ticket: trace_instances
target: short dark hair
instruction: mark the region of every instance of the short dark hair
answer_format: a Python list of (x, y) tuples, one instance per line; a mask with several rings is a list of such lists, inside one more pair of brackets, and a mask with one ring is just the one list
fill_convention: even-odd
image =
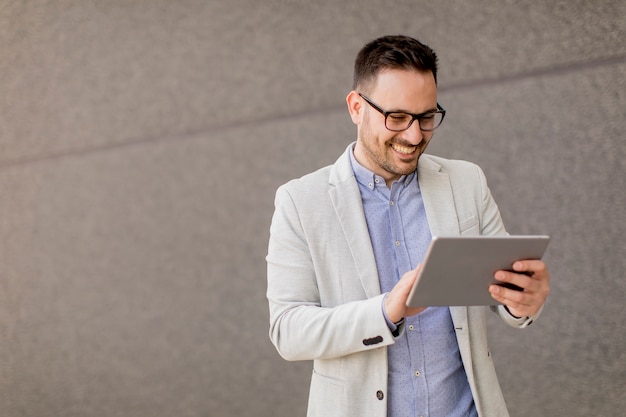
[(416, 39), (401, 35), (392, 35), (378, 38), (366, 44), (359, 52), (355, 60), (353, 78), (353, 89), (357, 89), (374, 80), (381, 71), (388, 69), (400, 69), (432, 72), (436, 83), (437, 79), (437, 56), (433, 50)]

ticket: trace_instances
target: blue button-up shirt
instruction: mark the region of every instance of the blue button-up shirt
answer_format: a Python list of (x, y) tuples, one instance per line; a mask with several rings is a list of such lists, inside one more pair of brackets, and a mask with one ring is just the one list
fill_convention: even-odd
[[(448, 307), (430, 307), (421, 313), (405, 320), (406, 332), (392, 345), (388, 346), (388, 417), (428, 416), (433, 417), (477, 416), (471, 392), (461, 359), (452, 321)], [(382, 293), (389, 292), (404, 273), (415, 268), (423, 259), (431, 239), (431, 234), (423, 203), (416, 172), (400, 178), (388, 188), (384, 179), (361, 166), (351, 153), (351, 161), (361, 193), (365, 215), (374, 252)]]

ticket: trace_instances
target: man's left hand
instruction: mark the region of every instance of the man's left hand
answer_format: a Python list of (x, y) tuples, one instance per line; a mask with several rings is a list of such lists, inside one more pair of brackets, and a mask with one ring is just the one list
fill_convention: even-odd
[(543, 261), (537, 260), (524, 260), (513, 263), (513, 272), (501, 270), (495, 273), (495, 279), (505, 284), (512, 284), (522, 289), (524, 291), (512, 289), (499, 285), (490, 285), (489, 290), (493, 298), (506, 306), (511, 314), (518, 317), (532, 316), (537, 313), (546, 300), (550, 291), (550, 275), (546, 265)]

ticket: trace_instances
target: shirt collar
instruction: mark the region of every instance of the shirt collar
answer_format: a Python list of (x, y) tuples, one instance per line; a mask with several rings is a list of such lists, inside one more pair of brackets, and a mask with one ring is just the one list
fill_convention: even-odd
[[(373, 191), (377, 186), (382, 186), (386, 187), (386, 183), (383, 177), (375, 174), (357, 161), (354, 155), (354, 147), (353, 145), (349, 153), (351, 165), (356, 178), (357, 182)], [(396, 182), (403, 183), (404, 187), (408, 186), (416, 177), (417, 170), (409, 174), (401, 176)]]

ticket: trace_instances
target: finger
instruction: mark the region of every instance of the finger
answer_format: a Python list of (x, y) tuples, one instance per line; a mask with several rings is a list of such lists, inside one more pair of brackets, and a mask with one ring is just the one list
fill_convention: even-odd
[(493, 298), (502, 303), (508, 305), (513, 305), (517, 307), (522, 306), (527, 306), (531, 304), (532, 298), (522, 292), (502, 287), (502, 286), (496, 284), (490, 286), (489, 290)]
[(495, 293), (491, 293), (492, 297), (501, 304), (506, 306), (510, 313), (516, 317), (520, 317), (529, 316), (533, 314), (537, 311), (537, 308), (527, 304), (520, 302), (515, 301), (508, 298)]
[(514, 290), (518, 290), (519, 292), (530, 291), (534, 289), (535, 284), (533, 279), (527, 275), (508, 271), (497, 271), (494, 276), (496, 280), (502, 283), (502, 286), (510, 288)]
[(401, 292), (408, 294), (412, 288), (418, 276), (420, 267), (419, 266), (413, 270), (406, 272), (401, 278), (397, 285), (399, 285), (404, 290)]
[(540, 260), (525, 260), (523, 261), (518, 261), (513, 264), (513, 269), (519, 273), (507, 271), (498, 271), (496, 274), (496, 279), (502, 279), (502, 282), (511, 283), (523, 288), (526, 294), (537, 297), (536, 304), (542, 304), (550, 293), (550, 274), (544, 262)]
[(538, 292), (520, 292), (504, 288), (496, 284), (489, 287), (492, 298), (504, 305), (508, 307), (512, 314), (518, 317), (534, 315), (543, 304), (546, 298), (545, 294)]
[(543, 261), (539, 260), (522, 260), (516, 261), (513, 265), (513, 270), (517, 272), (525, 273), (530, 276), (540, 278), (547, 275), (547, 270), (546, 265)]
[(405, 273), (390, 291), (385, 298), (385, 310), (389, 318), (396, 322), (406, 315), (406, 310), (407, 308), (406, 303), (409, 295), (417, 276), (420, 267)]

